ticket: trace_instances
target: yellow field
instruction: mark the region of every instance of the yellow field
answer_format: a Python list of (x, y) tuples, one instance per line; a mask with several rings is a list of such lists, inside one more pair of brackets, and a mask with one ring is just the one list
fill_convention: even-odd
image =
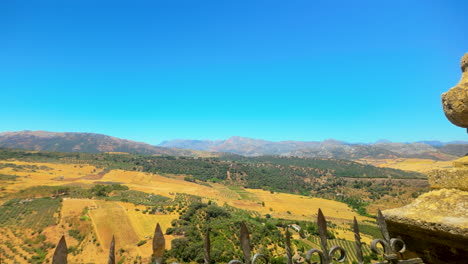
[[(92, 230), (78, 247), (84, 250), (78, 255), (69, 254), (69, 263), (106, 263), (110, 244), (113, 235), (115, 235), (116, 243), (116, 252), (117, 260), (125, 256), (127, 260), (125, 263), (131, 263), (137, 256), (141, 256), (143, 260), (148, 260), (152, 252), (151, 248), (153, 235), (156, 223), (160, 223), (162, 230), (166, 230), (171, 225), (171, 221), (178, 218), (179, 214), (159, 214), (151, 215), (142, 213), (143, 206), (138, 207), (132, 204), (127, 203), (85, 199), (64, 199), (61, 214), (61, 218), (58, 225), (46, 228), (43, 232), (49, 242), (56, 244), (62, 235), (65, 235), (68, 246), (77, 246), (78, 242), (73, 237), (69, 236), (68, 231), (72, 229), (81, 229), (76, 226), (76, 222), (82, 214), (84, 209), (88, 208), (87, 216), (89, 216)], [(174, 237), (170, 235), (166, 235), (166, 248), (170, 250), (170, 243)], [(148, 242), (140, 247), (136, 244), (143, 239)], [(51, 259), (54, 251), (50, 251), (47, 258)], [(125, 253), (121, 254), (119, 249), (123, 249)], [(141, 211), (135, 211), (137, 207)], [(18, 263), (23, 263), (21, 259)], [(21, 241), (17, 241), (19, 245)]]
[[(255, 211), (263, 215), (268, 214), (274, 216), (288, 219), (309, 220), (313, 219), (317, 212), (318, 208), (322, 208), (326, 216), (339, 220), (345, 220), (349, 221), (355, 216), (360, 219), (364, 218), (351, 210), (347, 205), (335, 201), (290, 194), (276, 193), (255, 189), (241, 189), (236, 192), (221, 184), (214, 184), (210, 187), (182, 180), (181, 178), (170, 178), (150, 173), (118, 170), (112, 170), (103, 176), (99, 181), (120, 183), (127, 186), (131, 189), (173, 198), (177, 192), (201, 196), (218, 203), (219, 205), (226, 204), (242, 209)], [(17, 175), (22, 177), (5, 187), (10, 192), (38, 185), (62, 185), (72, 183), (93, 184), (98, 180), (90, 176), (101, 172), (93, 166), (81, 164), (34, 163), (14, 161), (0, 161), (23, 165), (48, 166), (49, 170), (23, 171), (13, 171), (9, 168), (0, 169), (0, 173)], [(57, 180), (58, 176), (63, 176), (63, 180)], [(249, 198), (242, 200), (242, 195)], [(263, 201), (266, 206), (261, 206)]]
[[(269, 214), (275, 217), (289, 219), (293, 219), (315, 221), (318, 210), (320, 207), (327, 219), (335, 221), (348, 220), (352, 220), (355, 215), (358, 220), (370, 219), (366, 217), (360, 216), (345, 204), (336, 201), (318, 198), (282, 193), (270, 193), (272, 192), (256, 189), (246, 189), (247, 191), (256, 195), (260, 201), (264, 202), (265, 206), (260, 203), (253, 203), (243, 206), (243, 209), (252, 210), (256, 211), (262, 214)], [(232, 204), (239, 208), (241, 205), (236, 206), (238, 204), (243, 202), (241, 201), (236, 201)], [(269, 211), (271, 207), (273, 210)]]
[[(124, 209), (136, 233), (140, 239), (145, 239), (153, 236), (156, 224), (159, 223), (162, 229), (165, 230), (171, 226), (171, 220), (178, 219), (179, 215), (177, 213), (167, 214), (143, 214), (142, 211), (147, 207), (143, 206), (136, 206), (132, 204), (128, 203), (124, 203), (118, 202)], [(170, 249), (170, 243), (174, 236), (166, 236), (166, 248)], [(140, 211), (135, 211), (136, 207), (140, 209)]]
[[(24, 257), (28, 258), (32, 256), (32, 254), (24, 250), (24, 233), (32, 234), (33, 230), (29, 229), (22, 229), (14, 230), (0, 227), (0, 258), (3, 261), (6, 261), (7, 256), (14, 259), (9, 259), (9, 261), (13, 261), (16, 263), (27, 263)], [(5, 242), (10, 242), (11, 248), (7, 246)], [(6, 252), (3, 254), (1, 254), (1, 251)], [(0, 262), (5, 264), (6, 262)]]
[[(319, 207), (323, 209), (325, 215), (336, 220), (346, 220), (350, 221), (355, 216), (359, 219), (365, 218), (352, 211), (347, 205), (336, 201), (297, 195), (280, 193), (269, 193), (271, 192), (255, 189), (242, 189), (242, 192), (250, 198), (248, 199), (242, 199), (238, 193), (220, 184), (213, 184), (213, 188), (177, 179), (168, 178), (158, 175), (148, 173), (113, 170), (105, 175), (101, 180), (104, 181), (119, 182), (124, 184), (131, 189), (160, 195), (173, 198), (175, 193), (179, 192), (184, 193), (201, 196), (216, 202), (220, 205), (225, 203), (238, 208), (248, 210), (255, 211), (263, 215), (269, 214), (275, 217), (279, 217), (287, 219), (310, 220), (314, 220)], [(263, 201), (266, 206), (261, 206)], [(269, 208), (273, 209), (271, 212)]]
[[(92, 182), (96, 180), (95, 177), (90, 176), (96, 175), (103, 170), (90, 165), (82, 164), (70, 164), (48, 163), (36, 163), (16, 161), (0, 161), (0, 163), (12, 163), (16, 165), (37, 166), (46, 166), (42, 169), (23, 169), (19, 170), (9, 167), (0, 169), (0, 174), (5, 174), (19, 176), (19, 178), (5, 186), (5, 192), (15, 192), (21, 189), (42, 185), (48, 185), (53, 186), (62, 185), (73, 182), (78, 182), (82, 180), (85, 182)], [(85, 179), (89, 177), (89, 181)]]
[[(238, 187), (229, 187), (219, 184), (214, 184), (210, 187), (186, 181), (180, 176), (171, 178), (149, 173), (119, 170), (112, 170), (100, 178), (95, 177), (101, 170), (93, 166), (82, 164), (33, 163), (14, 161), (0, 161), (4, 163), (13, 163), (17, 165), (24, 165), (47, 166), (34, 171), (26, 169), (16, 170), (9, 168), (0, 169), (0, 173), (21, 176), (15, 181), (9, 182), (5, 188), (7, 192), (13, 192), (33, 186), (44, 185), (58, 185), (78, 184), (93, 185), (96, 181), (121, 183), (133, 190), (156, 194), (171, 198), (175, 197), (176, 193), (184, 193), (203, 197), (205, 201), (210, 200), (220, 205), (225, 204), (264, 215), (268, 214), (276, 218), (315, 221), (318, 209), (321, 208), (327, 219), (340, 226), (348, 226), (355, 215), (361, 221), (369, 218), (361, 216), (356, 213), (345, 204), (335, 201), (298, 195), (279, 193), (274, 193), (257, 189), (246, 189)], [(62, 235), (65, 235), (69, 246), (77, 246), (79, 242), (67, 234), (70, 229), (86, 228), (86, 223), (90, 226), (92, 231), (78, 247), (83, 248), (83, 253), (69, 256), (70, 263), (102, 263), (106, 261), (112, 235), (116, 236), (116, 248), (117, 260), (126, 255), (128, 263), (137, 256), (141, 256), (144, 260), (151, 255), (151, 241), (155, 226), (159, 222), (164, 232), (169, 227), (172, 220), (178, 218), (178, 214), (143, 214), (145, 207), (127, 203), (85, 199), (64, 199), (58, 225), (44, 229), (44, 233), (47, 237), (47, 241), (56, 244)], [(354, 239), (351, 232), (339, 229), (337, 237), (348, 239)], [(85, 207), (89, 208), (87, 215), (90, 222), (80, 222)], [(170, 247), (171, 236), (166, 236), (166, 248)], [(147, 240), (146, 244), (136, 247), (137, 242)], [(46, 258), (50, 259), (52, 255), (52, 250)], [(121, 248), (125, 253), (120, 253)]]
[(368, 164), (380, 167), (385, 167), (398, 169), (410, 171), (414, 171), (423, 173), (434, 169), (447, 168), (452, 167), (452, 161), (437, 161), (429, 159), (418, 159), (400, 158), (396, 159), (362, 159), (357, 161), (366, 164)]

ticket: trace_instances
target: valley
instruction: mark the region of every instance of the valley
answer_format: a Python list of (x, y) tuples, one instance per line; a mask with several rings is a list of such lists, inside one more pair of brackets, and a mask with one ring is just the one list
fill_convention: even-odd
[[(122, 263), (145, 263), (151, 254), (151, 239), (156, 223), (160, 223), (166, 235), (167, 259), (182, 262), (186, 259), (199, 259), (198, 249), (190, 247), (197, 246), (200, 238), (197, 234), (209, 224), (222, 239), (215, 243), (214, 255), (222, 262), (230, 258), (238, 258), (240, 253), (236, 240), (232, 241), (238, 231), (235, 223), (246, 220), (255, 238), (257, 250), (264, 250), (262, 245), (275, 245), (268, 250), (273, 258), (280, 258), (284, 251), (281, 247), (281, 234), (285, 225), (297, 223), (306, 231), (301, 235), (297, 232), (293, 233), (293, 240), (296, 250), (304, 250), (318, 243), (314, 228), (317, 211), (320, 207), (330, 222), (329, 229), (337, 241), (347, 247), (351, 247), (354, 239), (350, 227), (352, 219), (356, 217), (369, 233), (363, 235), (363, 241), (367, 243), (379, 233), (373, 215), (378, 208), (384, 209), (400, 206), (428, 189), (424, 175), (392, 169), (379, 168), (350, 161), (327, 159), (285, 158), (270, 156), (251, 158), (242, 157), (200, 158), (101, 153), (96, 154), (30, 151), (0, 149), (0, 198), (2, 217), (0, 221), (1, 236), (0, 251), (3, 257), (17, 263), (50, 263), (55, 244), (63, 234), (66, 238), (70, 252), (70, 263), (101, 263), (105, 261), (112, 236), (116, 238), (117, 259)], [(208, 214), (215, 214), (206, 221), (202, 220)], [(270, 227), (265, 230), (261, 228), (265, 225)], [(174, 250), (171, 245), (178, 245)]]

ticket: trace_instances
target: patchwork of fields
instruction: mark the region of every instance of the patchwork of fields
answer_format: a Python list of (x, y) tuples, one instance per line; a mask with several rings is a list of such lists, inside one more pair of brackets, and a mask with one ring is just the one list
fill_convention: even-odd
[[(256, 189), (246, 189), (238, 187), (226, 187), (221, 184), (213, 184), (207, 186), (174, 178), (165, 177), (160, 175), (142, 172), (115, 170), (111, 171), (98, 178), (92, 176), (101, 171), (93, 166), (78, 164), (33, 163), (14, 161), (0, 161), (0, 162), (26, 166), (43, 166), (48, 167), (42, 169), (13, 171), (10, 167), (0, 169), (0, 174), (10, 174), (18, 176), (17, 180), (10, 182), (4, 187), (6, 192), (13, 192), (33, 186), (44, 185), (56, 186), (77, 184), (86, 186), (101, 183), (117, 183), (128, 186), (130, 189), (174, 198), (175, 194), (180, 192), (204, 197), (209, 200), (215, 201), (219, 204), (227, 204), (238, 208), (257, 212), (262, 215), (269, 214), (277, 218), (308, 220), (313, 219), (317, 212), (318, 208), (322, 208), (325, 214), (331, 218), (350, 220), (355, 216), (359, 219), (366, 219), (355, 212), (345, 204), (335, 201), (307, 196), (272, 192)], [(64, 177), (56, 179), (59, 175)]]
[(429, 159), (407, 158), (398, 158), (394, 159), (362, 159), (358, 161), (364, 164), (368, 164), (373, 165), (378, 167), (399, 169), (408, 171), (412, 171), (425, 173), (431, 170), (445, 168), (451, 168), (453, 161), (441, 161)]
[[(104, 263), (107, 257), (107, 253), (113, 234), (116, 239), (116, 249), (118, 258), (124, 263), (133, 263), (133, 261), (147, 261), (151, 253), (151, 241), (156, 223), (160, 223), (163, 230), (171, 227), (171, 222), (179, 217), (182, 211), (171, 211), (148, 213), (151, 208), (145, 205), (136, 205), (128, 202), (73, 198), (60, 198), (62, 194), (58, 193), (50, 197), (35, 199), (43, 196), (33, 191), (24, 194), (22, 190), (36, 186), (79, 186), (83, 188), (90, 188), (96, 184), (120, 184), (132, 190), (143, 192), (149, 195), (158, 195), (174, 199), (177, 193), (200, 196), (204, 202), (213, 202), (219, 205), (227, 205), (251, 212), (257, 216), (314, 222), (318, 209), (322, 209), (327, 218), (335, 224), (332, 231), (345, 247), (350, 247), (354, 238), (349, 226), (354, 216), (361, 222), (373, 223), (373, 219), (359, 214), (344, 203), (326, 199), (254, 189), (248, 189), (235, 186), (226, 186), (218, 183), (202, 184), (186, 181), (183, 175), (173, 176), (115, 169), (106, 171), (101, 168), (85, 164), (44, 163), (9, 160), (0, 162), (0, 174), (15, 176), (0, 181), (2, 210), (16, 217), (8, 220), (3, 213), (0, 220), (0, 253), (5, 257), (18, 263), (27, 263), (34, 259), (35, 263), (50, 262), (54, 246), (61, 236), (65, 235), (68, 245), (72, 249), (69, 259), (71, 263)], [(39, 241), (29, 247), (25, 245), (24, 232), (32, 234), (31, 238)], [(11, 207), (6, 207), (5, 203), (15, 196), (22, 197)], [(170, 248), (171, 241), (178, 236), (166, 234), (166, 248)], [(23, 223), (25, 230), (19, 230), (11, 224), (13, 220)], [(363, 242), (370, 243), (371, 236), (363, 233)], [(24, 204), (35, 204), (35, 210), (26, 208)], [(316, 245), (315, 241), (302, 242)]]

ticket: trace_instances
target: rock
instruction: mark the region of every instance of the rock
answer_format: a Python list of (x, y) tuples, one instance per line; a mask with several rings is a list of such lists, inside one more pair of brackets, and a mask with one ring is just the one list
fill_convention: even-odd
[(461, 63), (462, 77), (458, 84), (447, 92), (442, 94), (442, 103), (444, 111), (446, 116), (454, 125), (465, 128), (468, 128), (468, 52), (462, 58)]
[(388, 229), (392, 237), (401, 237), (405, 242), (410, 254), (415, 253), (423, 259), (425, 263), (466, 263), (466, 256), (468, 256), (468, 220), (468, 192), (455, 189), (442, 189), (423, 194), (410, 204), (399, 208), (387, 210), (383, 212), (388, 226)]
[(386, 210), (384, 213), (386, 220), (392, 220), (397, 221), (429, 230), (441, 232), (445, 232), (458, 235), (468, 236), (468, 192), (456, 189), (443, 189), (436, 190), (423, 194), (417, 198), (410, 204), (399, 208)]
[(454, 168), (452, 169), (440, 169), (434, 170), (427, 172), (428, 180), (431, 188), (435, 189), (448, 188), (456, 188), (461, 190), (468, 191), (468, 169), (458, 169)]
[[(421, 195), (410, 204), (402, 207), (383, 211), (390, 236), (405, 240), (407, 251), (402, 255), (416, 255), (422, 258), (427, 264), (458, 263), (467, 263), (468, 247), (468, 156), (454, 162), (452, 168), (446, 168), (432, 171), (428, 173), (429, 182), (432, 188), (442, 188)], [(458, 84), (442, 95), (442, 103), (445, 114), (450, 121), (457, 126), (468, 128), (468, 52), (463, 57), (461, 63), (462, 77)]]
[(468, 168), (468, 156), (464, 156), (466, 157), (463, 157), (454, 161), (453, 162), (453, 166), (456, 168)]
[(449, 188), (454, 188), (466, 191), (468, 191), (468, 156), (456, 160), (452, 162), (453, 167), (449, 168), (437, 169), (426, 172), (430, 186), (430, 187), (434, 189)]

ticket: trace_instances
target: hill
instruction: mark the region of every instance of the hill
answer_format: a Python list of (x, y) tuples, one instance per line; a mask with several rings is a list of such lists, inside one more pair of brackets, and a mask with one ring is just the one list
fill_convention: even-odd
[(241, 137), (232, 137), (226, 140), (219, 140), (215, 141), (205, 140), (175, 140), (162, 142), (159, 146), (193, 149), (204, 151), (227, 152), (247, 156), (277, 155), (286, 156), (311, 157), (349, 159), (376, 158), (388, 159), (395, 158), (418, 158), (438, 160), (452, 160), (458, 157), (468, 154), (468, 142), (455, 142), (445, 143), (437, 141), (425, 141), (418, 143), (394, 143), (386, 141), (380, 141), (374, 144), (354, 144), (333, 140), (326, 140), (321, 142), (315, 141), (281, 141), (277, 142)]
[[(151, 236), (156, 222), (160, 223), (166, 235), (168, 262), (201, 261), (203, 229), (212, 228), (212, 256), (216, 262), (225, 262), (242, 254), (237, 244), (238, 225), (241, 221), (246, 223), (252, 232), (254, 250), (267, 250), (272, 259), (281, 258), (284, 253), (283, 239), (284, 227), (295, 222), (305, 230), (302, 234), (293, 231), (293, 248), (303, 252), (310, 247), (319, 245), (314, 221), (319, 207), (332, 222), (329, 227), (335, 243), (351, 248), (354, 244), (350, 226), (352, 219), (356, 216), (363, 226), (363, 240), (368, 244), (377, 231), (377, 227), (370, 214), (378, 207), (382, 209), (400, 206), (427, 189), (427, 181), (422, 174), (379, 168), (344, 160), (269, 156), (259, 157), (246, 157), (235, 155), (213, 158), (129, 154), (26, 151), (22, 150), (0, 149), (0, 241), (0, 255), (10, 263), (50, 263), (54, 246), (62, 235), (66, 235), (70, 263), (103, 263), (113, 234), (116, 238), (117, 259), (122, 263), (147, 263), (151, 254)], [(367, 246), (365, 254), (371, 254)]]
[[(101, 179), (109, 170), (122, 170), (169, 175), (184, 175), (185, 181), (198, 182), (202, 184), (211, 183), (220, 183), (248, 188), (260, 189), (308, 195), (314, 194), (320, 197), (342, 200), (355, 194), (352, 190), (348, 195), (339, 194), (352, 189), (355, 183), (364, 181), (379, 182), (380, 180), (385, 181), (390, 185), (401, 186), (400, 182), (411, 180), (426, 181), (426, 175), (415, 172), (411, 172), (388, 168), (381, 168), (352, 161), (346, 160), (315, 158), (281, 157), (276, 156), (246, 157), (235, 155), (218, 158), (208, 158), (140, 155), (133, 154), (125, 155), (102, 153), (93, 154), (83, 153), (37, 152), (19, 151), (4, 149), (0, 149), (0, 160), (21, 160), (27, 162), (49, 162), (69, 164), (88, 164), (101, 169), (88, 176), (94, 179)], [(388, 194), (393, 190), (391, 186), (387, 186), (383, 189), (373, 184), (358, 184), (361, 191), (357, 196), (362, 201), (377, 201), (383, 194)], [(54, 175), (55, 180), (66, 180), (63, 175)], [(81, 178), (77, 176), (68, 176), (72, 179)], [(16, 169), (15, 165), (5, 165), (13, 168)], [(4, 175), (16, 175), (6, 173)]]
[(7, 148), (21, 149), (41, 151), (74, 152), (96, 153), (103, 152), (138, 153), (140, 154), (155, 155), (190, 156), (209, 156), (213, 154), (183, 149), (179, 149), (171, 147), (165, 147), (155, 146), (148, 144), (109, 136), (100, 134), (90, 133), (81, 133), (67, 132), (63, 133), (42, 131), (20, 131), (18, 132), (6, 132), (0, 133), (0, 147)]
[(277, 142), (241, 137), (232, 137), (226, 140), (175, 140), (165, 141), (156, 146), (145, 143), (122, 139), (101, 134), (89, 133), (33, 131), (20, 131), (18, 132), (6, 132), (0, 133), (0, 147), (7, 148), (43, 151), (74, 152), (97, 153), (101, 152), (134, 153), (150, 155), (160, 155), (181, 156), (202, 157), (223, 156), (228, 153), (251, 157), (267, 155), (292, 156), (310, 158), (329, 158), (355, 160), (371, 158), (375, 159), (415, 158), (437, 160), (452, 160), (468, 154), (468, 142), (453, 142), (445, 143), (437, 141), (425, 141), (414, 143), (394, 143), (386, 141), (380, 141), (374, 144), (354, 144), (330, 139), (321, 142), (317, 141), (281, 141)]

